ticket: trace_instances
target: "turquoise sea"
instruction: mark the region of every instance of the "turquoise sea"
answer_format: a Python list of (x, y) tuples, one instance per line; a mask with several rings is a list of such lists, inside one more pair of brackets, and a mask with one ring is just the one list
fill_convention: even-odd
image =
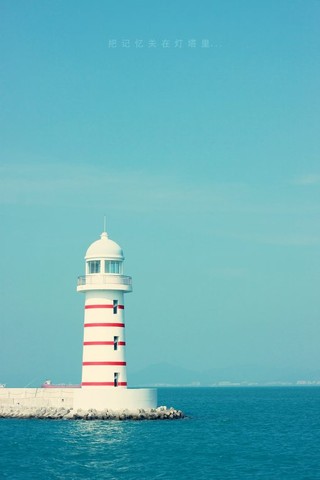
[(0, 479), (104, 479), (108, 480), (175, 479), (218, 479), (311, 480), (320, 479), (320, 388), (315, 387), (305, 388), (233, 388), (159, 388), (159, 405), (173, 406), (183, 410), (189, 417), (182, 420), (152, 421), (85, 421), (0, 419)]

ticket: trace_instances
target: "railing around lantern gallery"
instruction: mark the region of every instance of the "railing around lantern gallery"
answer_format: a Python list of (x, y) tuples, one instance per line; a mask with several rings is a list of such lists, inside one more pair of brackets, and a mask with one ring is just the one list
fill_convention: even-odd
[(93, 275), (79, 276), (77, 284), (79, 286), (87, 285), (102, 284), (119, 284), (132, 286), (132, 278), (129, 276), (120, 275), (100, 274), (95, 274)]

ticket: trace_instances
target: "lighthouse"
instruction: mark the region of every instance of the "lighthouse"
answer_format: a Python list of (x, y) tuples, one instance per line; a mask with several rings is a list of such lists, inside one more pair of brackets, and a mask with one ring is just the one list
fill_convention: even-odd
[(123, 252), (120, 246), (109, 238), (107, 232), (102, 232), (100, 239), (91, 244), (86, 253), (85, 260), (86, 275), (79, 277), (77, 291), (85, 293), (84, 318), (84, 332), (81, 388), (88, 388), (97, 387), (104, 388), (127, 388), (125, 345), (124, 293), (133, 291), (131, 277), (123, 275), (123, 263), (124, 259)]
[(108, 236), (104, 230), (99, 239), (93, 242), (86, 251), (85, 258), (85, 275), (78, 277), (77, 291), (84, 293), (84, 324), (81, 389), (75, 392), (75, 407), (80, 408), (95, 408), (99, 409), (110, 408), (116, 409), (123, 408), (133, 409), (140, 408), (155, 408), (157, 401), (156, 389), (127, 389), (125, 322), (125, 313), (124, 294), (132, 291), (132, 280), (130, 276), (124, 275), (124, 256), (122, 248)]
[(28, 418), (101, 419), (162, 419), (183, 418), (183, 412), (171, 408), (161, 407), (157, 408), (157, 390), (153, 388), (128, 388), (127, 383), (125, 346), (124, 293), (133, 291), (131, 277), (124, 275), (123, 263), (124, 257), (121, 247), (110, 239), (105, 228), (100, 238), (91, 244), (85, 253), (85, 275), (78, 277), (77, 291), (84, 294), (84, 324), (81, 385), (53, 384), (48, 380), (39, 388), (8, 388), (0, 383), (0, 417)]

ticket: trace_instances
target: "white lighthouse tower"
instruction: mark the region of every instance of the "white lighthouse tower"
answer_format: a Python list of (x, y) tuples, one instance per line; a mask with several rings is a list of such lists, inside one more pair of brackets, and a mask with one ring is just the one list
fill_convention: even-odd
[(77, 291), (85, 293), (84, 320), (84, 330), (81, 389), (75, 392), (75, 407), (86, 409), (90, 408), (103, 409), (107, 408), (118, 409), (155, 408), (157, 401), (155, 389), (127, 389), (125, 345), (124, 293), (132, 291), (132, 278), (123, 274), (124, 255), (120, 246), (109, 238), (105, 230), (98, 240), (90, 245), (85, 256), (85, 275), (78, 278)]
[(82, 380), (81, 384), (82, 388), (90, 388), (95, 387), (108, 388), (112, 387), (127, 388), (127, 383), (125, 353), (125, 337), (124, 332), (125, 328), (124, 315), (124, 292), (132, 292), (131, 277), (123, 275), (123, 263), (124, 259), (122, 250), (118, 244), (108, 238), (107, 232), (103, 232), (100, 239), (94, 242), (86, 252), (86, 276), (79, 277), (77, 291), (85, 292), (84, 336), (83, 349)]

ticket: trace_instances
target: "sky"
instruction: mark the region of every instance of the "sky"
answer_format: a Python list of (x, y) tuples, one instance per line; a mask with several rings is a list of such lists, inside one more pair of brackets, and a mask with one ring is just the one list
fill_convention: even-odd
[(80, 383), (81, 374), (84, 296), (76, 291), (77, 276), (83, 274), (85, 249), (101, 235), (106, 214), (108, 235), (123, 247), (125, 255), (125, 273), (133, 277), (134, 292), (125, 296), (128, 375), (149, 366), (162, 363), (198, 371), (248, 365), (258, 368), (320, 369), (320, 305), (320, 245), (319, 78), (319, 0), (200, 0), (194, 3), (181, 0), (146, 1), (72, 0), (0, 0), (0, 188), (1, 250), (0, 381), (10, 386), (36, 386), (49, 377), (54, 382)]

